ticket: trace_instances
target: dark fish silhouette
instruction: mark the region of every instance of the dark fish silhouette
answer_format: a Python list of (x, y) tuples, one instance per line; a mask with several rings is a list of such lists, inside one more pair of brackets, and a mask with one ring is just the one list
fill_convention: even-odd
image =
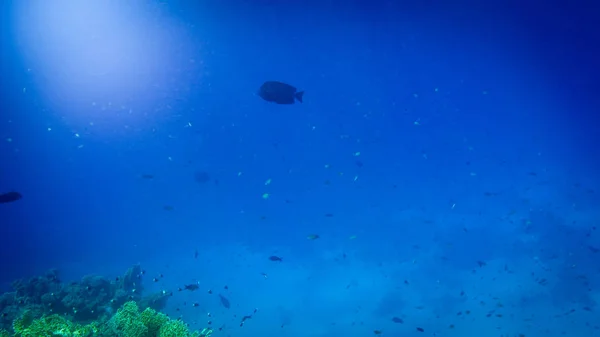
[(271, 261), (278, 262), (282, 262), (282, 258), (277, 256), (270, 256), (269, 259)]
[(184, 286), (184, 290), (194, 291), (198, 289), (199, 289), (199, 285), (197, 284), (189, 284)]
[(5, 194), (0, 194), (0, 203), (8, 203), (16, 201), (21, 199), (22, 197), (22, 195), (20, 193), (16, 192), (12, 191), (14, 192), (3, 193)]
[(209, 182), (211, 179), (210, 175), (207, 172), (203, 171), (197, 171), (194, 173), (194, 177), (196, 181), (196, 182), (201, 183), (201, 184)]
[(266, 101), (273, 102), (279, 104), (294, 104), (296, 100), (302, 103), (304, 91), (299, 91), (294, 87), (288, 84), (280, 82), (274, 81), (267, 81), (261, 86), (259, 90), (258, 95)]
[(220, 294), (218, 295), (221, 303), (225, 308), (229, 309), (231, 305), (229, 300), (225, 297), (222, 295)]

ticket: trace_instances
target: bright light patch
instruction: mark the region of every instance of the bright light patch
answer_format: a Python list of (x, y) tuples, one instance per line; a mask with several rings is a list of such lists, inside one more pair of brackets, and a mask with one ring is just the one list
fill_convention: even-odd
[(189, 57), (184, 56), (186, 45), (182, 28), (166, 16), (160, 5), (144, 1), (86, 0), (29, 0), (17, 2), (15, 11), (17, 39), (24, 57), (26, 66), (30, 70), (37, 88), (47, 99), (44, 105), (67, 119), (74, 118), (80, 122), (101, 124), (108, 121), (126, 117), (128, 122), (138, 118), (145, 118), (154, 110), (162, 110), (155, 105), (179, 85), (176, 70), (182, 67), (182, 62), (189, 62)]

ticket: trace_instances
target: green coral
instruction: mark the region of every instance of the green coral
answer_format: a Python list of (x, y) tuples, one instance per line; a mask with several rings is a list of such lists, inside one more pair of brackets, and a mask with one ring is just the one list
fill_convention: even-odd
[(98, 326), (96, 322), (92, 322), (92, 323), (85, 325), (80, 325), (76, 324), (72, 334), (73, 337), (80, 337), (95, 336), (98, 334), (99, 330)]
[(33, 323), (34, 319), (32, 312), (29, 310), (25, 310), (18, 318), (13, 321), (13, 330), (17, 333), (26, 329)]
[(142, 321), (140, 312), (136, 303), (131, 301), (124, 304), (111, 319), (109, 325), (113, 333), (120, 337), (148, 337), (148, 327), (145, 326)]
[[(131, 301), (124, 304), (113, 317), (103, 323), (99, 322), (83, 325), (70, 321), (66, 317), (54, 314), (34, 320), (32, 314), (26, 311), (17, 319), (13, 323), (14, 337), (90, 337), (94, 336), (111, 337), (209, 337), (213, 330), (205, 329), (200, 332), (190, 332), (185, 323), (179, 320), (171, 320), (164, 314), (148, 308), (140, 312), (136, 302)], [(0, 337), (10, 337), (8, 332), (0, 330)]]
[(10, 337), (10, 333), (6, 330), (2, 329), (0, 329), (0, 337)]
[(178, 320), (170, 320), (161, 326), (159, 332), (158, 337), (186, 337), (191, 336), (189, 330), (186, 325), (182, 321)]
[(95, 324), (86, 325), (82, 325), (68, 321), (65, 317), (54, 314), (31, 321), (26, 311), (22, 316), (13, 323), (14, 332), (16, 337), (84, 337), (93, 336), (97, 331)]
[(204, 328), (201, 332), (198, 333), (199, 337), (210, 337), (212, 335), (213, 331), (213, 330), (208, 328)]
[(156, 311), (150, 308), (147, 308), (141, 313), (140, 318), (142, 322), (148, 329), (148, 336), (152, 337), (153, 336), (157, 336), (162, 326), (168, 322), (169, 322), (169, 318), (164, 314)]
[(191, 333), (183, 321), (169, 319), (165, 314), (158, 312), (151, 308), (147, 308), (140, 313), (138, 306), (135, 302), (131, 301), (124, 304), (111, 319), (108, 324), (110, 331), (104, 335), (109, 336), (130, 337), (207, 337), (211, 334), (206, 334), (204, 329), (203, 334), (199, 333)]
[(187, 326), (183, 321), (179, 320), (169, 320), (161, 326), (157, 337), (208, 337), (212, 334), (213, 330), (205, 328), (200, 332), (196, 331), (190, 332)]

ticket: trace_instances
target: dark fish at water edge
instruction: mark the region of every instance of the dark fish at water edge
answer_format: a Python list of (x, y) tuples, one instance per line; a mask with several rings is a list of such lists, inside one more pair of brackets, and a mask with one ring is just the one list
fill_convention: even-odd
[(299, 91), (294, 87), (288, 84), (276, 81), (267, 81), (259, 88), (258, 95), (266, 101), (271, 102), (279, 104), (294, 104), (296, 100), (302, 103), (303, 99), (304, 91)]
[(22, 197), (22, 195), (20, 193), (16, 192), (12, 191), (14, 192), (3, 193), (5, 194), (0, 194), (0, 203), (8, 203), (16, 201), (21, 199)]

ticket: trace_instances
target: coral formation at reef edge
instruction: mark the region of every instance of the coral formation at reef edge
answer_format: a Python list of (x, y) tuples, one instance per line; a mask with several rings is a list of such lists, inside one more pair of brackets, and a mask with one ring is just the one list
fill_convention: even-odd
[(98, 276), (85, 276), (81, 281), (65, 284), (60, 281), (57, 271), (53, 270), (43, 276), (12, 282), (13, 291), (0, 295), (0, 337), (76, 337), (208, 337), (213, 331), (209, 329), (191, 332), (183, 321), (171, 319), (161, 312), (171, 294), (163, 292), (144, 296), (141, 276), (144, 272), (138, 264), (128, 270), (124, 276), (111, 280)]

